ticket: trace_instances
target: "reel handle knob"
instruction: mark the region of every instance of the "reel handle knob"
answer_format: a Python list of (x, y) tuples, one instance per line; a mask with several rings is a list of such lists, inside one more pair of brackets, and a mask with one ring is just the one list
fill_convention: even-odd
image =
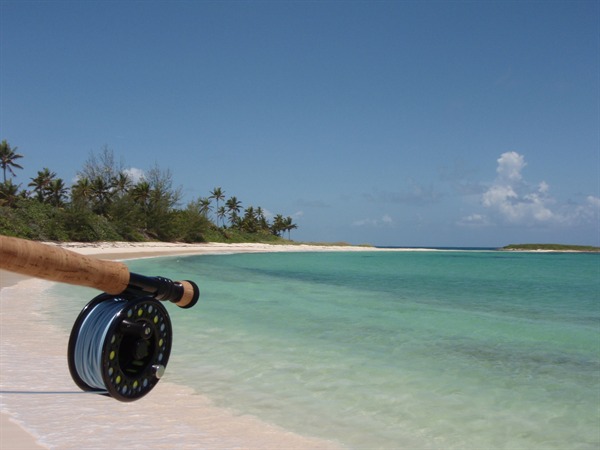
[(177, 282), (182, 286), (183, 292), (179, 300), (175, 301), (175, 304), (180, 307), (186, 309), (193, 307), (198, 301), (199, 297), (199, 289), (197, 285), (192, 281), (186, 280)]
[(152, 366), (152, 370), (154, 374), (154, 376), (158, 379), (162, 378), (165, 372), (165, 366), (161, 364), (157, 364)]

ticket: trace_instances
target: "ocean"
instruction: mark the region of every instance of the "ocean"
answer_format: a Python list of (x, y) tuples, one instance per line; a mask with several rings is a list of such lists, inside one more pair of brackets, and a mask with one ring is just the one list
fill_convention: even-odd
[[(132, 272), (196, 281), (202, 294), (194, 309), (185, 310), (168, 303), (175, 337), (165, 380), (190, 387), (216, 404), (303, 435), (334, 441), (347, 448), (532, 449), (597, 449), (600, 445), (600, 255), (575, 253), (527, 253), (488, 251), (427, 251), (371, 252), (366, 251), (208, 255), (133, 260), (127, 262)], [(79, 311), (84, 304), (76, 289), (58, 286), (63, 300), (60, 307), (46, 313), (68, 331), (72, 325), (73, 310)]]

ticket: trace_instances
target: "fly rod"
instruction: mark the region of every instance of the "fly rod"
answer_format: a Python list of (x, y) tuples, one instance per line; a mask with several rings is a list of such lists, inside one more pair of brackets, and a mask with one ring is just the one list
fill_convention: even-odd
[(150, 277), (130, 272), (124, 263), (93, 258), (62, 248), (17, 238), (0, 235), (0, 269), (48, 280), (98, 289), (104, 292), (88, 303), (78, 316), (71, 332), (68, 348), (68, 362), (71, 375), (75, 383), (83, 390), (103, 393), (122, 401), (133, 401), (147, 394), (157, 383), (164, 373), (170, 354), (172, 342), (172, 329), (169, 316), (161, 301), (169, 301), (184, 309), (192, 308), (199, 300), (199, 289), (193, 281), (174, 281), (160, 276)]

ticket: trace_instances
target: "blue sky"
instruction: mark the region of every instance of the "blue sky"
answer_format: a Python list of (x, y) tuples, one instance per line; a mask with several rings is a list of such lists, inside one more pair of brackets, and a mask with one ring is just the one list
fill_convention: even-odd
[(600, 245), (600, 50), (600, 9), (598, 1), (443, 2), (439, 1), (353, 2), (48, 1), (0, 0), (0, 139), (5, 139), (25, 157), (14, 181), (25, 185), (45, 166), (70, 184), (92, 151), (99, 154), (106, 145), (130, 169), (148, 170), (157, 165), (170, 170), (186, 201), (205, 196), (216, 186), (248, 205), (291, 216), (299, 227), (291, 237), (302, 241), (339, 241), (404, 246), (498, 246), (520, 242), (552, 242)]

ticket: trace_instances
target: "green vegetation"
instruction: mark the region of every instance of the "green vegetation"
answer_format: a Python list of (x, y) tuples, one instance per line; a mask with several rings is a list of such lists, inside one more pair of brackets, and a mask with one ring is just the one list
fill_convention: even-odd
[(576, 245), (550, 244), (512, 244), (502, 248), (502, 250), (527, 251), (534, 251), (538, 250), (551, 251), (567, 251), (590, 252), (600, 252), (600, 247)]
[(261, 207), (248, 206), (244, 209), (241, 202), (234, 196), (226, 200), (225, 193), (219, 186), (213, 189), (209, 196), (192, 200), (184, 208), (180, 208), (181, 188), (173, 188), (171, 171), (156, 166), (145, 173), (141, 179), (134, 181), (129, 172), (116, 163), (112, 151), (105, 147), (99, 155), (92, 153), (78, 174), (77, 180), (70, 188), (48, 168), (42, 168), (23, 190), (22, 184), (15, 184), (12, 177), (16, 177), (15, 169), (23, 169), (16, 161), (23, 157), (4, 140), (0, 145), (0, 165), (4, 177), (0, 185), (0, 234), (38, 240), (74, 241), (87, 242), (108, 240), (143, 241), (149, 240), (191, 242), (287, 242), (283, 235), (298, 227), (290, 218), (277, 214), (270, 223)]

